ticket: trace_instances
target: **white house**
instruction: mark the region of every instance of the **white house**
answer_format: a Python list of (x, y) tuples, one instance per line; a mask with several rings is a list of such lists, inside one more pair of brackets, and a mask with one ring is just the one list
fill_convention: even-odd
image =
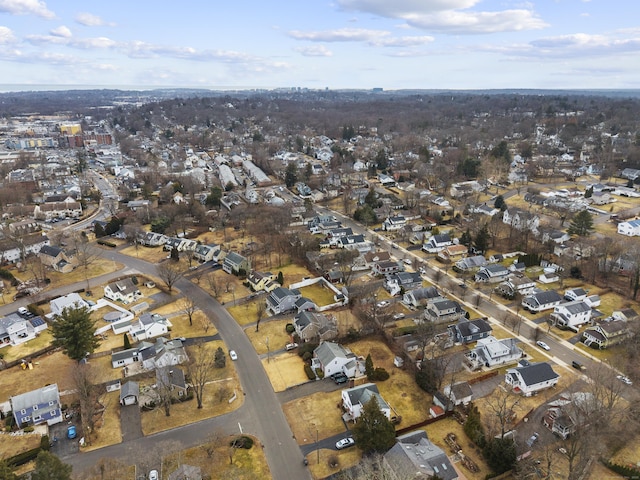
[(429, 253), (437, 253), (443, 249), (448, 246), (453, 245), (453, 242), (448, 234), (437, 234), (430, 237), (426, 243), (422, 245), (422, 250)]
[(523, 351), (517, 346), (518, 340), (514, 338), (508, 338), (500, 340), (491, 335), (478, 340), (475, 348), (469, 352), (465, 354), (465, 360), (473, 370), (484, 367), (488, 368), (509, 363), (513, 363), (517, 361), (522, 357)]
[(325, 377), (338, 373), (347, 373), (344, 368), (352, 362), (358, 361), (356, 355), (348, 348), (336, 343), (324, 341), (314, 351), (312, 361), (312, 368), (317, 368), (321, 369)]
[(563, 301), (563, 297), (555, 291), (551, 290), (552, 291), (543, 291), (531, 294), (523, 298), (522, 302), (522, 306), (529, 311), (537, 313), (547, 310), (553, 309)]
[(391, 420), (391, 409), (387, 402), (381, 396), (377, 387), (374, 383), (367, 383), (351, 388), (342, 390), (342, 408), (345, 413), (343, 418), (347, 420), (356, 421), (362, 413), (364, 406), (375, 397), (379, 407), (387, 419)]
[(127, 278), (108, 284), (104, 289), (104, 296), (110, 300), (123, 302), (125, 304), (134, 302), (143, 295), (133, 282), (131, 278)]
[(77, 309), (84, 308), (89, 308), (89, 305), (81, 298), (79, 294), (74, 292), (64, 296), (62, 296), (50, 301), (50, 308), (51, 312), (54, 317), (61, 315), (65, 308)]
[(590, 322), (592, 314), (592, 310), (590, 306), (582, 300), (579, 300), (558, 305), (554, 307), (554, 312), (549, 316), (555, 320), (557, 325), (569, 328), (577, 331), (578, 327), (586, 323)]
[(0, 319), (0, 348), (11, 345), (15, 346), (35, 338), (40, 331), (47, 329), (47, 323), (39, 316), (28, 319), (25, 319), (14, 313)]
[(136, 322), (132, 323), (129, 333), (134, 341), (139, 341), (148, 339), (166, 334), (172, 325), (168, 319), (158, 314), (152, 313), (143, 313)]
[(630, 220), (632, 221), (621, 222), (618, 224), (617, 233), (627, 236), (640, 236), (640, 219)]
[(390, 216), (386, 218), (382, 225), (382, 229), (388, 231), (393, 231), (402, 229), (406, 224), (406, 218), (402, 215), (396, 215), (394, 216)]
[(478, 272), (474, 275), (474, 280), (479, 283), (495, 283), (503, 281), (507, 277), (512, 273), (504, 266), (499, 264), (489, 265), (480, 268)]
[(503, 213), (503, 223), (504, 223), (520, 231), (528, 230), (537, 235), (540, 218), (536, 215), (518, 208), (507, 208)]
[(514, 392), (521, 394), (525, 396), (530, 396), (542, 390), (553, 387), (558, 383), (559, 376), (548, 363), (544, 362), (536, 363), (530, 363), (526, 361), (521, 361), (518, 367), (507, 369), (505, 376), (505, 383), (511, 386)]

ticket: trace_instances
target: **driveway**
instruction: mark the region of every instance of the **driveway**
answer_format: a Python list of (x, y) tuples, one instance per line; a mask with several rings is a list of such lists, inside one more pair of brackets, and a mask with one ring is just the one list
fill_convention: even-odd
[(135, 404), (136, 405), (121, 406), (120, 413), (120, 417), (122, 440), (124, 442), (131, 441), (143, 437), (143, 434), (141, 424), (141, 414), (139, 405)]
[[(82, 435), (82, 433), (80, 425), (73, 422), (62, 422), (49, 427), (49, 432), (50, 442), (53, 444), (50, 451), (59, 457), (62, 457), (77, 453), (79, 452), (79, 440)], [(77, 435), (75, 439), (67, 439), (67, 429), (71, 424), (76, 425)]]

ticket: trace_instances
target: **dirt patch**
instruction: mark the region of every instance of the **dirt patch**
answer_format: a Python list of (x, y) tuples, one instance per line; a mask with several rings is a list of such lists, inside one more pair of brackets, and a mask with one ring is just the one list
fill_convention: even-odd
[(273, 352), (283, 349), (287, 343), (291, 343), (291, 338), (284, 328), (289, 320), (274, 320), (266, 322), (261, 322), (258, 332), (254, 326), (248, 327), (244, 330), (258, 354), (266, 354), (268, 351)]
[(283, 391), (290, 387), (304, 383), (309, 381), (304, 371), (304, 361), (295, 353), (290, 352), (277, 355), (272, 355), (268, 360), (263, 358), (262, 363), (275, 392)]

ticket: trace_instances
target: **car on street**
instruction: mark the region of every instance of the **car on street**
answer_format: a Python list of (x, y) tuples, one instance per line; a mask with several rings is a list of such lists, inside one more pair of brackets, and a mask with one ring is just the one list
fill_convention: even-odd
[(331, 377), (336, 384), (343, 384), (347, 382), (348, 381), (348, 377), (343, 373), (336, 373), (331, 376)]
[(622, 375), (617, 375), (616, 378), (622, 382), (628, 385), (632, 385), (632, 381), (626, 376)]
[(230, 350), (229, 353), (229, 357), (230, 357), (232, 361), (236, 361), (238, 358), (237, 354), (234, 350)]
[(390, 305), (390, 302), (384, 300), (379, 302), (378, 301), (377, 306), (378, 308), (382, 308), (386, 307)]
[(393, 319), (397, 320), (402, 319), (405, 317), (405, 314), (401, 312), (400, 312), (393, 315)]
[(581, 363), (577, 361), (572, 361), (572, 367), (577, 369), (580, 370), (584, 370), (585, 368), (585, 366)]
[(352, 446), (355, 445), (355, 441), (352, 437), (348, 437), (340, 440), (336, 443), (336, 449), (341, 450)]
[(154, 469), (149, 472), (149, 480), (157, 480), (159, 479), (159, 475), (157, 470)]
[(542, 341), (538, 341), (537, 340), (536, 345), (545, 350), (549, 351), (550, 349), (549, 345)]
[(392, 243), (391, 245), (393, 249), (397, 249), (399, 248), (397, 244), (396, 243)]

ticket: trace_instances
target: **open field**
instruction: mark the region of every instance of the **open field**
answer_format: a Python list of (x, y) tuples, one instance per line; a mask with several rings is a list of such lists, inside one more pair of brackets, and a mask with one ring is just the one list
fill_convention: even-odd
[(283, 391), (290, 387), (305, 383), (309, 381), (304, 371), (304, 363), (295, 351), (272, 355), (268, 360), (263, 358), (262, 364), (275, 392)]
[(204, 312), (197, 310), (192, 317), (192, 324), (189, 323), (188, 315), (184, 314), (175, 315), (170, 317), (170, 321), (172, 325), (170, 332), (172, 338), (184, 337), (189, 338), (204, 336), (210, 336), (214, 335), (218, 332), (215, 327)]
[(39, 358), (33, 362), (33, 369), (22, 370), (20, 366), (13, 367), (6, 370), (0, 371), (0, 402), (7, 401), (10, 396), (19, 394), (43, 387), (48, 384), (57, 383), (60, 392), (74, 388), (73, 387), (72, 371), (77, 363), (70, 359), (60, 351), (56, 351), (51, 354), (45, 355)]
[[(52, 281), (46, 289), (50, 289), (77, 282), (86, 281), (86, 275), (90, 280), (95, 277), (121, 269), (123, 265), (110, 259), (106, 255), (96, 259), (93, 263), (90, 264), (86, 272), (83, 266), (76, 267), (72, 272), (66, 273), (60, 273), (51, 270), (47, 272), (47, 276)], [(98, 253), (102, 252), (98, 249)], [(92, 284), (92, 289), (95, 287)]]
[(281, 320), (274, 320), (260, 323), (259, 331), (256, 332), (255, 326), (248, 327), (244, 330), (259, 355), (268, 353), (268, 351), (273, 352), (283, 349), (287, 343), (291, 343), (291, 338), (284, 328), (289, 321), (285, 319)]
[(119, 253), (133, 257), (139, 258), (148, 262), (153, 263), (158, 263), (169, 255), (169, 252), (163, 250), (163, 246), (154, 247), (138, 246), (136, 249), (136, 246), (129, 246), (119, 250)]

